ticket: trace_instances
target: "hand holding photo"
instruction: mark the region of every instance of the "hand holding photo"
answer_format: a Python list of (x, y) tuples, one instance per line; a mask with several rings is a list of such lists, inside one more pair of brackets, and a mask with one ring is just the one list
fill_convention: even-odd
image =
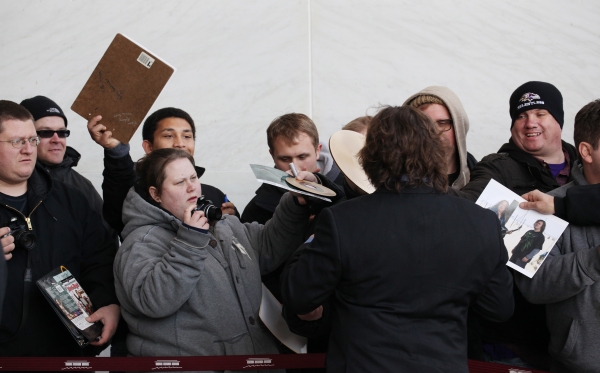
[(532, 210), (524, 210), (519, 207), (519, 203), (526, 201), (496, 181), (492, 179), (488, 184), (476, 203), (480, 206), (486, 208), (495, 213), (500, 223), (502, 234), (509, 258), (507, 265), (530, 278), (535, 274), (544, 261), (550, 251), (567, 226), (567, 222), (552, 215), (544, 215)]

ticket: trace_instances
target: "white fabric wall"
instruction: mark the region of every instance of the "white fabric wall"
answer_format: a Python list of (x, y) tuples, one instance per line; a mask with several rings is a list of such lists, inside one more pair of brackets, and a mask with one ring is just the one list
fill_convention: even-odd
[[(259, 185), (252, 176), (248, 163), (271, 164), (264, 130), (273, 118), (287, 112), (301, 112), (313, 117), (324, 140), (354, 117), (374, 113), (379, 104), (398, 105), (415, 92), (429, 85), (445, 85), (455, 91), (463, 102), (471, 123), (467, 147), (478, 159), (498, 149), (509, 137), (508, 97), (517, 86), (529, 80), (549, 81), (561, 89), (565, 102), (565, 126), (563, 138), (572, 143), (572, 125), (575, 114), (585, 103), (600, 97), (600, 22), (600, 3), (594, 0), (504, 1), (493, 2), (433, 0), (411, 1), (385, 0), (285, 0), (201, 0), (164, 1), (160, 0), (96, 1), (87, 0), (21, 1), (0, 0), (3, 17), (0, 23), (0, 98), (17, 101), (40, 94), (54, 99), (66, 112), (72, 134), (67, 143), (84, 155), (78, 170), (100, 188), (103, 150), (90, 139), (83, 120), (69, 108), (116, 33), (123, 33), (156, 53), (178, 69), (151, 110), (167, 106), (179, 107), (189, 112), (198, 124), (198, 136), (195, 159), (208, 170), (201, 181), (220, 187), (241, 210)], [(134, 161), (143, 155), (140, 130), (131, 142)]]

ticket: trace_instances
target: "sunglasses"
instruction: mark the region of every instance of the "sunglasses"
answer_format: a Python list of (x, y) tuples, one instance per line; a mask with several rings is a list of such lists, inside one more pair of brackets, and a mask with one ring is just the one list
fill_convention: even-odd
[(39, 137), (42, 138), (50, 138), (54, 136), (55, 133), (60, 138), (64, 138), (69, 137), (70, 134), (70, 130), (38, 130), (40, 131), (36, 131)]

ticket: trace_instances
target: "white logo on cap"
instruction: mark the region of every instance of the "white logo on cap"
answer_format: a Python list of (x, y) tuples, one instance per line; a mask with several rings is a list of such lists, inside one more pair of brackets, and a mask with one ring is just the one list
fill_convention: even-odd
[(530, 102), (537, 99), (540, 99), (540, 96), (537, 94), (529, 92), (530, 93), (526, 93), (520, 98), (519, 102)]
[(60, 110), (59, 110), (56, 108), (50, 108), (46, 110), (48, 111), (46, 112), (52, 113), (56, 113), (60, 114)]

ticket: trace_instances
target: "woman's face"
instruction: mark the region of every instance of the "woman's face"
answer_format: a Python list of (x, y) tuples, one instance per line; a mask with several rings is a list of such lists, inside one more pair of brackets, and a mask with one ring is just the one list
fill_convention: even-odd
[(501, 201), (498, 207), (498, 211), (499, 213), (503, 213), (506, 209), (508, 205), (508, 202), (506, 201)]
[(201, 196), (201, 186), (194, 167), (188, 159), (184, 158), (180, 158), (170, 163), (166, 166), (165, 179), (162, 185), (162, 191), (160, 196), (156, 196), (152, 194), (153, 187), (150, 188), (151, 196), (158, 202), (161, 207), (170, 212), (179, 219), (183, 221), (185, 209), (192, 205), (196, 204), (197, 199)]
[(544, 223), (542, 221), (538, 221), (534, 223), (534, 231), (536, 232), (540, 232), (542, 227)]

